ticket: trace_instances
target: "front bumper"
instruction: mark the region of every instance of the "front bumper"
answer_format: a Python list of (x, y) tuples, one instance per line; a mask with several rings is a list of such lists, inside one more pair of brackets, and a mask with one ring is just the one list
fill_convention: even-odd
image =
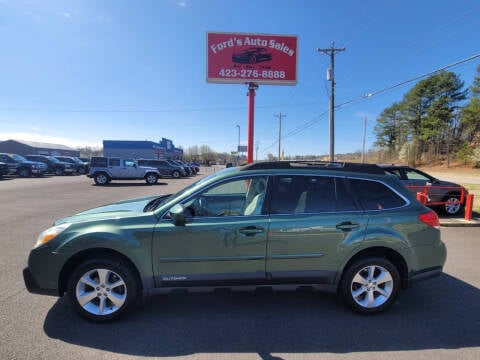
[(27, 267), (23, 269), (23, 276), (25, 285), (27, 289), (30, 293), (46, 295), (55, 296), (59, 296), (58, 290), (56, 289), (49, 289), (41, 288), (36, 281), (33, 276), (29, 268)]

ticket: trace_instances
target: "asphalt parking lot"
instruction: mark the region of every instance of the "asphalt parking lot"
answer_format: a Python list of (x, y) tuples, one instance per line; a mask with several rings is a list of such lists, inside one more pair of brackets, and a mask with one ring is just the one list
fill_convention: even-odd
[[(150, 358), (231, 359), (480, 359), (480, 269), (478, 258), (480, 251), (480, 227), (443, 227), (442, 231), (448, 250), (448, 259), (443, 276), (416, 285), (400, 294), (396, 303), (385, 313), (373, 316), (363, 316), (352, 313), (332, 294), (306, 292), (268, 292), (158, 295), (149, 299), (146, 304), (118, 322), (100, 325), (83, 320), (73, 313), (65, 299), (29, 294), (23, 285), (22, 270), (38, 234), (58, 218), (109, 202), (146, 195), (175, 192), (201, 176), (178, 180), (162, 178), (156, 186), (147, 186), (144, 181), (115, 182), (105, 187), (94, 186), (92, 180), (82, 176), (53, 177), (20, 179), (8, 177), (0, 180), (0, 271), (0, 359), (119, 359)], [(203, 175), (215, 169), (202, 170)]]

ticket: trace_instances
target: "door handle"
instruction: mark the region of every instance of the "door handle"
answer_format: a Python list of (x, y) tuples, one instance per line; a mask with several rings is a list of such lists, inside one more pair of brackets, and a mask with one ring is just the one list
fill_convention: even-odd
[(261, 233), (265, 230), (262, 228), (253, 226), (249, 226), (244, 228), (239, 229), (239, 233), (240, 233), (246, 236), (253, 236), (257, 234)]
[(336, 228), (342, 231), (348, 232), (352, 230), (360, 227), (361, 226), (357, 223), (347, 222), (343, 222), (336, 225)]

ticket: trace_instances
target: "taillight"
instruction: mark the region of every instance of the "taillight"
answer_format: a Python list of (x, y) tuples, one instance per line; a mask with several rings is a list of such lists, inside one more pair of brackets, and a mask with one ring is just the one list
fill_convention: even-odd
[(434, 211), (430, 210), (430, 211), (423, 213), (418, 216), (418, 219), (424, 223), (430, 226), (438, 228), (440, 226), (439, 219), (437, 215)]

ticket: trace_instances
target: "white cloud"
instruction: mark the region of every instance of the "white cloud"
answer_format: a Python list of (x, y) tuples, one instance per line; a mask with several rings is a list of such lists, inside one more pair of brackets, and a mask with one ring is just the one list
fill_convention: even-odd
[(170, 3), (179, 7), (184, 8), (188, 7), (188, 5), (186, 1), (178, 0), (169, 0)]
[(0, 132), (0, 141), (11, 140), (17, 140), (32, 141), (64, 145), (72, 147), (83, 147), (87, 146), (94, 147), (101, 147), (103, 146), (101, 141), (86, 141), (52, 136), (22, 132)]
[(67, 19), (71, 18), (71, 14), (67, 12), (61, 12), (59, 15)]

